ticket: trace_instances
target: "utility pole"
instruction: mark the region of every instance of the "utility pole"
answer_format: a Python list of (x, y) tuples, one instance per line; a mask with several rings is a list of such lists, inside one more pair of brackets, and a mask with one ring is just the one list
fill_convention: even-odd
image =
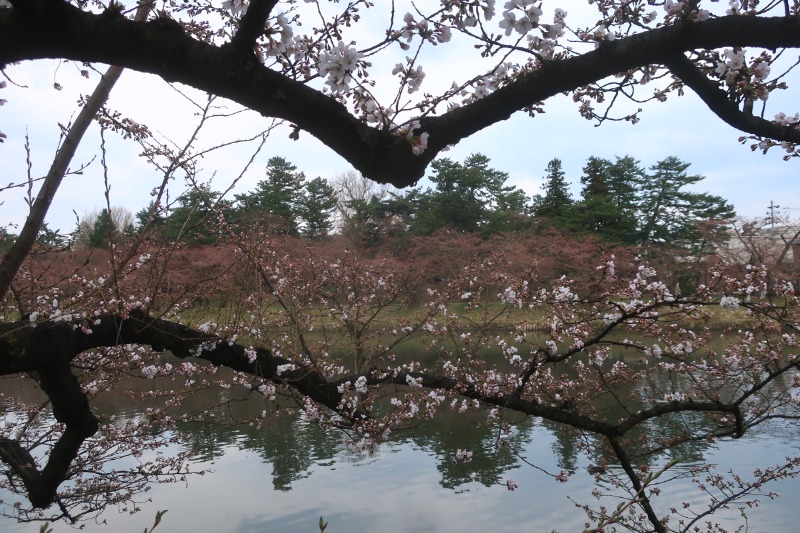
[(770, 204), (768, 208), (767, 214), (769, 215), (770, 219), (771, 227), (775, 228), (774, 227), (775, 223), (775, 210), (780, 208), (780, 206), (773, 203), (775, 202), (771, 201), (770, 200)]

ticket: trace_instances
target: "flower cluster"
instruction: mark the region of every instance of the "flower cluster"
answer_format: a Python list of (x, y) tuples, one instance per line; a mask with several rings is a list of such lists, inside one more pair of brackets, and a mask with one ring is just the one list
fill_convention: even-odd
[(421, 128), (419, 120), (414, 120), (396, 129), (395, 134), (400, 137), (404, 137), (412, 146), (412, 152), (416, 155), (420, 155), (426, 150), (428, 143), (429, 135), (427, 132), (423, 132), (418, 135), (413, 134), (415, 131)]
[(739, 306), (740, 300), (734, 296), (730, 296), (726, 295), (721, 298), (719, 303), (722, 308), (729, 309), (735, 309)]
[[(423, 18), (417, 22), (411, 13), (406, 13), (404, 17), (405, 26), (399, 30), (395, 30), (392, 34), (393, 38), (397, 39), (402, 49), (407, 50), (410, 48), (409, 44), (415, 35), (419, 35), (424, 40), (434, 45), (449, 42), (452, 36), (450, 27), (442, 24), (438, 24), (431, 28), (428, 20)], [(404, 38), (405, 42), (399, 40)]]
[(364, 55), (359, 52), (354, 47), (346, 45), (343, 41), (338, 41), (337, 45), (324, 52), (320, 53), (318, 65), (318, 70), (320, 75), (326, 78), (326, 84), (333, 93), (346, 93), (349, 89), (353, 73), (358, 66), (358, 61)]
[(800, 113), (795, 113), (794, 115), (788, 116), (785, 113), (781, 112), (776, 114), (773, 120), (778, 124), (785, 126), (797, 126), (800, 122)]
[(543, 12), (541, 8), (535, 5), (535, 0), (511, 0), (506, 2), (499, 26), (504, 29), (507, 36), (513, 31), (525, 35), (532, 30), (539, 26), (539, 20)]
[(408, 57), (407, 56), (406, 61), (407, 64), (397, 63), (392, 71), (392, 75), (398, 75), (402, 81), (402, 84), (407, 85), (409, 94), (416, 92), (420, 87), (425, 75), (422, 66), (418, 65), (414, 67), (412, 58)]
[(473, 452), (461, 449), (457, 449), (456, 454), (456, 459), (460, 462), (466, 463), (472, 461), (473, 456)]

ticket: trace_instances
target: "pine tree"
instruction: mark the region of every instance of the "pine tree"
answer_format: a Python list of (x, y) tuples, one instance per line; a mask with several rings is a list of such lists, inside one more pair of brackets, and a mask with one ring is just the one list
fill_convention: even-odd
[(646, 172), (641, 166), (639, 161), (630, 156), (618, 157), (607, 169), (607, 184), (612, 200), (626, 218), (630, 217), (635, 219), (635, 214), (638, 208), (638, 192), (646, 178)]
[(412, 232), (419, 234), (429, 234), (437, 229), (447, 227), (461, 232), (487, 235), (501, 231), (510, 231), (524, 214), (524, 193), (515, 187), (505, 185), (509, 174), (489, 167), (490, 160), (483, 154), (472, 154), (462, 163), (445, 158), (434, 161), (432, 165), (434, 173), (430, 178), (436, 188), (423, 191), (416, 189), (406, 196), (415, 205), (415, 216), (412, 222)]
[(534, 203), (532, 211), (535, 218), (547, 225), (553, 226), (563, 229), (568, 229), (572, 222), (570, 218), (573, 213), (573, 201), (567, 187), (565, 176), (560, 159), (554, 158), (548, 164), (545, 170), (546, 174), (545, 179), (544, 196), (540, 195), (534, 198)]
[(325, 179), (318, 177), (306, 183), (305, 192), (300, 202), (299, 213), (302, 220), (302, 235), (314, 239), (322, 238), (328, 235), (333, 226), (333, 211), (337, 206), (337, 198), (334, 190)]
[(608, 160), (592, 156), (587, 161), (583, 169), (583, 174), (580, 179), (583, 188), (581, 193), (584, 200), (593, 196), (597, 196), (606, 198), (610, 198), (610, 191), (608, 183), (608, 170), (611, 164)]
[(212, 244), (218, 239), (213, 229), (219, 212), (230, 208), (229, 203), (220, 201), (220, 193), (206, 188), (193, 188), (181, 195), (177, 200), (178, 205), (169, 215), (166, 220), (166, 226), (165, 237), (171, 241), (181, 241), (195, 245)]
[(292, 235), (299, 235), (301, 211), (300, 205), (302, 200), (305, 178), (303, 172), (297, 172), (297, 167), (280, 156), (269, 158), (266, 171), (267, 179), (259, 182), (255, 191), (249, 194), (237, 196), (244, 213), (263, 217), (261, 222), (268, 221), (271, 225), (275, 225), (274, 232)]
[(688, 175), (686, 172), (690, 164), (671, 156), (651, 167), (651, 171), (642, 185), (639, 199), (640, 227), (639, 241), (646, 247), (663, 243), (693, 245), (701, 238), (697, 227), (698, 223), (705, 221), (719, 221), (732, 218), (735, 214), (732, 206), (721, 197), (704, 193), (696, 193), (685, 190), (686, 186), (694, 185), (705, 178), (699, 175)]
[(632, 242), (635, 236), (635, 219), (632, 215), (627, 216), (614, 201), (609, 184), (609, 173), (612, 166), (610, 161), (592, 156), (588, 160), (583, 169), (584, 173), (580, 180), (583, 185), (582, 200), (577, 204), (574, 216), (577, 231), (594, 234), (604, 240), (618, 242)]
[(88, 243), (91, 248), (109, 248), (112, 241), (119, 232), (115, 225), (108, 208), (103, 208), (98, 215), (93, 224), (91, 233), (89, 234)]

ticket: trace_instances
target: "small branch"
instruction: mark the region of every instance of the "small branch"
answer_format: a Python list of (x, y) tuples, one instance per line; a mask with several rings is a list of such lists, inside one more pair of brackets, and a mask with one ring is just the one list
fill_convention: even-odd
[(277, 4), (277, 0), (251, 0), (245, 13), (241, 18), (238, 30), (231, 40), (229, 45), (236, 50), (243, 53), (248, 52), (252, 54), (253, 48), (256, 43), (258, 38), (264, 34), (266, 21), (275, 5)]
[(656, 533), (666, 533), (666, 529), (663, 523), (659, 519), (648, 499), (644, 493), (642, 484), (631, 463), (627, 454), (617, 438), (608, 438), (609, 442), (616, 456), (629, 479), (638, 497), (637, 502), (642, 508), (653, 526)]
[[(68, 169), (69, 165), (82, 138), (95, 116), (107, 100), (111, 90), (123, 71), (123, 67), (111, 65), (80, 112), (75, 122), (65, 136), (63, 144), (57, 153), (50, 169), (39, 191), (20, 234), (0, 264), (0, 300), (6, 295), (12, 282), (22, 263), (32, 249), (53, 199)], [(152, 3), (146, 1), (140, 3), (134, 21), (140, 21), (146, 18), (152, 7)]]

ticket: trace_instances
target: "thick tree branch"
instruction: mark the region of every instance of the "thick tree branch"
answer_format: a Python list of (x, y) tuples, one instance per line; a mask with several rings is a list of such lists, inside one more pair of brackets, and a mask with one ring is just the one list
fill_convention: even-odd
[(643, 508), (649, 520), (654, 527), (654, 531), (658, 533), (664, 533), (667, 531), (665, 526), (658, 517), (651, 505), (647, 496), (644, 492), (642, 484), (624, 448), (617, 438), (608, 438), (609, 442), (616, 456), (629, 479), (638, 497), (637, 501)]
[[(47, 352), (34, 355), (35, 365), (29, 371), (49, 398), (55, 419), (66, 426), (47, 458), (47, 463), (43, 470), (39, 471), (32, 456), (17, 440), (6, 438), (0, 439), (0, 457), (20, 478), (27, 489), (29, 500), (34, 507), (46, 508), (56, 500), (58, 486), (66, 479), (70, 466), (77, 456), (83, 442), (97, 432), (100, 423), (89, 407), (88, 400), (70, 366), (70, 353), (81, 346), (67, 343), (66, 350), (60, 350), (58, 337), (52, 337), (50, 331), (44, 331), (41, 339), (31, 336), (16, 337), (17, 333), (23, 333), (25, 328), (16, 327), (0, 337), (0, 357), (11, 358), (20, 363), (39, 350), (49, 348)], [(18, 342), (26, 340), (34, 340), (33, 344), (27, 346)], [(62, 323), (57, 330), (73, 326)]]
[(719, 87), (718, 83), (710, 79), (702, 72), (686, 57), (682, 54), (677, 54), (664, 61), (666, 67), (687, 86), (691, 88), (716, 115), (731, 126), (754, 135), (800, 143), (800, 129), (788, 126), (783, 126), (756, 116), (739, 109), (738, 105), (729, 99), (727, 94)]
[[(50, 505), (56, 497), (58, 487), (65, 477), (84, 440), (96, 432), (98, 422), (92, 412), (69, 363), (79, 354), (89, 349), (127, 344), (147, 345), (156, 350), (169, 350), (178, 358), (197, 357), (212, 363), (288, 386), (316, 402), (354, 421), (366, 415), (342, 410), (341, 384), (347, 381), (353, 383), (363, 375), (369, 385), (393, 384), (407, 386), (409, 374), (376, 370), (331, 381), (311, 367), (273, 355), (269, 350), (256, 349), (256, 360), (251, 360), (242, 345), (167, 320), (155, 319), (135, 310), (128, 316), (104, 315), (93, 318), (90, 333), (81, 319), (33, 324), (26, 322), (0, 324), (0, 376), (25, 372), (35, 377), (52, 402), (54, 416), (67, 427), (49, 456), (47, 465), (40, 474), (27, 451), (19, 442), (10, 439), (0, 440), (0, 458), (10, 466), (26, 485), (32, 505), (42, 507)], [(643, 409), (621, 420), (607, 421), (569, 409), (564, 409), (515, 396), (487, 395), (478, 387), (447, 377), (426, 373), (411, 373), (422, 387), (453, 393), (604, 436), (612, 442), (648, 420), (671, 413), (688, 412), (712, 412), (735, 414), (737, 436), (743, 431), (742, 416), (738, 406), (714, 402), (683, 401), (658, 404)]]
[[(407, 374), (373, 370), (369, 373), (347, 376), (331, 382), (310, 367), (272, 354), (269, 350), (256, 349), (257, 359), (252, 363), (245, 352), (245, 347), (167, 320), (150, 318), (137, 312), (125, 319), (111, 315), (100, 316), (89, 335), (70, 323), (44, 323), (33, 327), (21, 324), (0, 324), (0, 355), (0, 376), (24, 372), (37, 372), (73, 358), (87, 349), (124, 344), (139, 344), (151, 346), (156, 350), (169, 350), (179, 358), (194, 357), (278, 383), (285, 383), (316, 402), (338, 412), (342, 396), (339, 386), (346, 381), (355, 382), (362, 374), (370, 385), (388, 384), (407, 385)], [(682, 401), (659, 404), (642, 410), (614, 423), (596, 419), (573, 410), (563, 409), (518, 397), (488, 396), (478, 388), (466, 385), (454, 379), (427, 373), (409, 373), (412, 378), (419, 379), (422, 387), (446, 391), (494, 405), (510, 409), (609, 437), (621, 436), (645, 421), (670, 413), (685, 412), (718, 412), (735, 414), (738, 433), (741, 416), (738, 407), (717, 402)], [(291, 364), (294, 370), (277, 370)]]
[[(603, 44), (596, 50), (564, 60), (546, 62), (541, 68), (520, 76), (485, 98), (439, 116), (422, 118), (420, 131), (429, 133), (427, 150), (418, 156), (412, 153), (410, 144), (390, 133), (366, 126), (335, 99), (267, 68), (252, 55), (239, 54), (232, 46), (218, 47), (191, 39), (175, 21), (163, 18), (143, 24), (109, 13), (93, 15), (59, 0), (15, 0), (13, 9), (0, 10), (0, 66), (15, 61), (44, 58), (60, 58), (116, 64), (179, 82), (228, 98), (269, 117), (284, 118), (315, 136), (372, 179), (402, 187), (416, 182), (439, 151), (490, 125), (507, 119), (515, 112), (559, 94), (638, 67), (674, 61), (677, 54), (700, 49), (740, 46), (772, 48), (800, 47), (800, 16), (772, 17), (727, 16), (696, 23), (690, 21), (658, 28)], [(768, 126), (761, 122), (739, 119), (731, 122), (748, 133), (760, 134)], [(781, 127), (773, 137), (778, 140), (795, 140), (797, 133)], [(256, 3), (266, 10), (269, 1)], [(253, 14), (254, 25), (260, 18)]]
[(51, 505), (56, 500), (58, 487), (66, 480), (69, 470), (83, 443), (90, 435), (84, 435), (68, 426), (62, 434), (50, 452), (45, 468), (41, 472), (36, 466), (35, 460), (26, 448), (16, 440), (5, 438), (0, 438), (0, 459), (7, 464), (22, 481), (27, 491), (29, 500), (34, 507), (45, 508)]

